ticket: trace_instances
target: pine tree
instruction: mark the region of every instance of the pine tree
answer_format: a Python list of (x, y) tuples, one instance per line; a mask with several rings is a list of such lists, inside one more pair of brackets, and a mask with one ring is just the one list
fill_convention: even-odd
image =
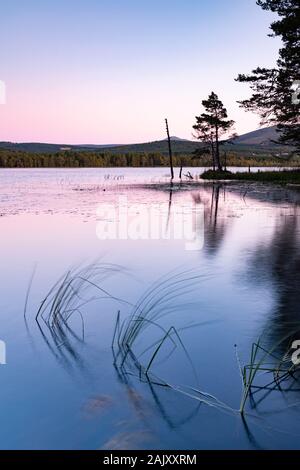
[(265, 10), (270, 10), (278, 15), (279, 19), (273, 22), (270, 27), (273, 37), (277, 36), (282, 39), (283, 46), (279, 51), (279, 56), (276, 67), (271, 69), (258, 67), (249, 75), (239, 74), (237, 81), (250, 84), (253, 93), (252, 98), (238, 102), (247, 110), (260, 114), (262, 124), (276, 125), (278, 133), (277, 143), (285, 145), (293, 145), (300, 149), (300, 55), (300, 5), (299, 0), (258, 0), (257, 4)]
[(203, 100), (202, 104), (206, 111), (199, 116), (196, 116), (196, 124), (192, 127), (196, 132), (197, 139), (206, 144), (211, 154), (213, 162), (213, 167), (217, 166), (218, 170), (222, 171), (222, 167), (220, 157), (220, 138), (230, 130), (234, 124), (234, 121), (228, 119), (227, 110), (214, 92), (212, 92), (209, 96), (207, 100)]

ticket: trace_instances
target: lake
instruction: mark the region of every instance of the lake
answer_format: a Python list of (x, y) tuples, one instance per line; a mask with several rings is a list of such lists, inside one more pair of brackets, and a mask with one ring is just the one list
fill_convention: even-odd
[[(273, 185), (231, 183), (221, 184), (204, 183), (198, 178), (204, 168), (189, 168), (194, 180), (186, 178), (170, 187), (168, 168), (105, 168), (99, 169), (0, 169), (0, 189), (1, 271), (0, 300), (2, 353), (0, 400), (0, 448), (6, 449), (300, 449), (300, 385), (290, 357), (292, 340), (300, 339), (299, 294), (300, 276), (300, 191)], [(243, 396), (243, 367), (252, 363), (260, 364), (244, 404), (244, 415), (239, 412)]]

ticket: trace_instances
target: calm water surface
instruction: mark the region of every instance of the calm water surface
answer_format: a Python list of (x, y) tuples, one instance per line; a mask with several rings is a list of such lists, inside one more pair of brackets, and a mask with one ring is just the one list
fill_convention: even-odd
[[(300, 388), (295, 380), (285, 382), (281, 389), (256, 388), (247, 403), (245, 420), (238, 413), (242, 392), (237, 352), (242, 364), (248, 364), (252, 345), (260, 336), (267, 347), (275, 346), (280, 358), (285, 352), (287, 333), (297, 330), (299, 319), (300, 253), (299, 192), (274, 186), (200, 183), (197, 179), (202, 170), (193, 168), (194, 182), (170, 189), (167, 169), (86, 169), (0, 170), (0, 228), (1, 232), (0, 337), (6, 344), (7, 364), (0, 366), (1, 385), (0, 390), (0, 448), (5, 449), (165, 449), (171, 448), (208, 449), (300, 448)], [(117, 208), (121, 197), (136, 213), (153, 206), (163, 208), (158, 216), (163, 228), (178, 224), (180, 210), (184, 209), (188, 216), (201, 209), (204, 215), (204, 226), (195, 223), (194, 230), (203, 231), (204, 243), (191, 250), (184, 239), (165, 238), (151, 239), (99, 239), (99, 227), (117, 222), (110, 213), (103, 215), (103, 207)], [(146, 368), (157, 347), (161, 345), (151, 365), (151, 376), (148, 382), (130, 357), (118, 355), (116, 367), (111, 346), (118, 313), (121, 321), (131, 318), (137, 304), (140, 318), (145, 319), (132, 344), (139, 365)], [(55, 288), (58, 304), (44, 302), (42, 315), (36, 316), (40, 306), (54, 284), (65, 275), (71, 282), (66, 291)], [(273, 378), (267, 374), (259, 377), (257, 386), (267, 385)], [(208, 399), (194, 390), (200, 390), (216, 398)], [(171, 333), (162, 344), (161, 340), (171, 328)], [(30, 293), (27, 288), (34, 272)], [(115, 353), (121, 352), (115, 344)]]

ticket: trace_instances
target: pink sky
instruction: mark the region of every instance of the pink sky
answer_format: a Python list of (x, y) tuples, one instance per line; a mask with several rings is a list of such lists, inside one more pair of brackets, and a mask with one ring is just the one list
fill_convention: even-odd
[(266, 36), (272, 15), (263, 11), (253, 2), (246, 0), (216, 1), (215, 10), (207, 0), (196, 4), (193, 0), (183, 2), (166, 0), (166, 4), (173, 6), (171, 12), (157, 1), (147, 2), (142, 6), (135, 0), (126, 0), (126, 7), (117, 0), (96, 2), (92, 0), (85, 2), (75, 1), (73, 10), (66, 8), (72, 4), (67, 0), (62, 7), (58, 1), (39, 3), (35, 0), (26, 1), (27, 8), (21, 7), (13, 0), (4, 7), (4, 20), (0, 34), (0, 41), (10, 46), (0, 53), (2, 67), (0, 79), (6, 82), (6, 105), (0, 105), (0, 141), (36, 141), (53, 143), (82, 144), (128, 143), (150, 141), (164, 138), (164, 119), (168, 116), (171, 134), (190, 139), (195, 115), (201, 113), (201, 102), (212, 90), (219, 94), (229, 112), (229, 116), (236, 121), (236, 130), (239, 134), (256, 129), (259, 124), (258, 118), (241, 110), (236, 102), (249, 94), (248, 88), (233, 81), (239, 72), (247, 72), (258, 65), (274, 65), (279, 42)]

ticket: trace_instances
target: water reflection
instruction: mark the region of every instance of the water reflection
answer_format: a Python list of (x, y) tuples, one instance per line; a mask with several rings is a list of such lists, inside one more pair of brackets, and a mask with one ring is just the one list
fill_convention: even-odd
[[(49, 374), (60, 392), (60, 369), (85, 375), (89, 369), (97, 369), (92, 380), (98, 380), (99, 389), (86, 392), (87, 380), (76, 392), (93, 397), (86, 407), (96, 413), (107, 405), (107, 415), (99, 433), (109, 428), (103, 448), (137, 445), (137, 432), (152, 428), (166, 449), (176, 442), (179, 448), (189, 447), (192, 435), (195, 447), (263, 447), (275, 445), (275, 437), (267, 439), (264, 434), (269, 431), (265, 422), (248, 416), (244, 419), (237, 413), (240, 397), (238, 368), (232, 353), (234, 341), (245, 340), (246, 354), (259, 335), (263, 335), (267, 348), (289, 335), (276, 351), (280, 359), (297, 333), (291, 329), (300, 330), (299, 307), (300, 256), (299, 237), (299, 194), (287, 189), (254, 185), (201, 184), (194, 186), (184, 182), (170, 187), (169, 183), (148, 187), (141, 185), (124, 190), (130, 203), (164, 203), (163, 227), (168, 233), (176, 207), (204, 206), (204, 247), (190, 254), (179, 240), (130, 240), (101, 243), (94, 237), (95, 214), (75, 241), (70, 253), (70, 260), (76, 259), (77, 250), (85, 257), (105, 248), (113, 260), (131, 270), (139, 278), (140, 284), (126, 275), (100, 293), (96, 286), (102, 287), (101, 280), (96, 278), (83, 282), (87, 276), (79, 273), (66, 275), (45, 302), (36, 320), (28, 314), (25, 319), (33, 340), (39, 335), (59, 366), (55, 368), (49, 360)], [(223, 403), (230, 403), (234, 413), (220, 413), (220, 408), (204, 405), (204, 396), (187, 388), (191, 385), (197, 388), (191, 366), (175, 333), (169, 334), (152, 363), (153, 377), (162, 377), (167, 384), (184, 384), (179, 391), (166, 386), (161, 379), (158, 387), (135, 367), (113, 367), (113, 357), (109, 350), (117, 310), (121, 310), (123, 318), (128, 320), (142, 292), (149, 292), (155, 282), (161, 290), (150, 298), (144, 296), (144, 303), (135, 312), (134, 323), (144, 326), (133, 351), (146, 370), (163, 336), (173, 327), (179, 334), (201, 379), (201, 387), (208, 393), (212, 392)], [(285, 383), (275, 389), (281, 398), (274, 397), (274, 385), (266, 380), (251, 389), (247, 411), (261, 418), (266, 417), (280, 429), (282, 423), (263, 413), (285, 409), (285, 430), (292, 424), (294, 431), (298, 425), (298, 410), (283, 407), (287, 394), (296, 396), (299, 392), (297, 384)], [(86, 213), (94, 214), (94, 207), (102, 200), (116, 201), (119, 191), (100, 192), (96, 190), (75, 192), (81, 211), (73, 209), (77, 219), (85, 219)], [(162, 274), (178, 269), (197, 272), (192, 291), (182, 277), (178, 280), (185, 291), (185, 298), (178, 287), (163, 283)], [(57, 219), (54, 230), (61, 231), (56, 238), (69, 240), (69, 221), (58, 227), (62, 219)], [(128, 426), (125, 433), (116, 433), (112, 423), (122, 419), (130, 422), (131, 412), (133, 416), (132, 426)], [(96, 319), (101, 296), (105, 298), (107, 317)], [(116, 389), (122, 391), (121, 407), (129, 410), (127, 415), (118, 409)], [(283, 438), (284, 446), (298, 446), (296, 439)], [(37, 216), (35, 229), (30, 236), (43, 233)], [(138, 445), (148, 445), (153, 436), (150, 432)], [(65, 420), (72, 429), (73, 408)], [(105, 391), (101, 386), (103, 368), (106, 374)], [(139, 329), (131, 323), (131, 338)], [(92, 350), (96, 341), (102, 344), (100, 350)], [(245, 431), (237, 436), (237, 425)], [(112, 407), (105, 397), (112, 397)], [(31, 251), (28, 255), (32, 264), (33, 255)], [(220, 350), (214, 353), (215, 342)], [(194, 326), (198, 323), (202, 324), (199, 330)], [(221, 316), (220, 325), (215, 320)]]
[[(270, 348), (278, 342), (277, 354), (285, 354), (293, 338), (299, 338), (300, 325), (299, 312), (300, 251), (299, 240), (299, 202), (293, 192), (285, 191), (283, 195), (283, 202), (292, 200), (288, 207), (288, 212), (274, 212), (275, 228), (271, 237), (265, 237), (255, 245), (248, 260), (246, 276), (240, 278), (240, 282), (244, 279), (247, 285), (251, 282), (254, 288), (262, 284), (270, 285), (273, 290), (274, 304), (265, 327), (264, 341), (268, 338)], [(69, 273), (49, 293), (42, 303), (36, 318), (38, 328), (51, 353), (67, 368), (74, 362), (80, 368), (84, 368), (84, 362), (79, 352), (84, 344), (84, 319), (80, 308), (98, 298), (85, 299), (80, 291), (92, 286), (101, 291), (104, 295), (120, 302), (119, 298), (110, 294), (99, 286), (99, 267), (92, 266), (82, 272)], [(150, 325), (164, 334), (163, 341), (171, 339), (174, 344), (173, 335), (180, 339), (176, 327), (170, 324), (163, 327), (160, 322), (165, 315), (180, 309), (190, 309), (188, 303), (177, 306), (174, 300), (189, 292), (190, 283), (199, 282), (201, 275), (191, 273), (184, 277), (181, 273), (157, 281), (156, 287), (150, 287), (150, 294), (146, 293), (134, 311), (131, 320), (126, 319), (121, 327), (123, 339), (121, 333), (118, 340), (118, 350), (115, 354), (115, 365), (121, 355), (121, 366), (118, 367), (120, 380), (128, 387), (126, 376), (133, 373), (132, 366), (126, 369), (127, 359), (131, 358), (138, 372), (134, 374), (141, 378), (149, 368), (142, 366), (140, 361), (129, 344), (140, 329), (147, 329), (147, 334), (152, 340), (152, 348), (160, 345), (161, 338), (153, 340), (153, 332), (148, 333)], [(244, 210), (245, 198), (249, 198), (253, 201), (264, 201), (271, 205), (278, 202), (278, 190), (263, 193), (256, 186), (248, 187), (246, 194), (243, 186), (218, 184), (204, 185), (190, 192), (190, 196), (195, 205), (202, 204), (204, 208), (204, 229), (205, 235), (204, 254), (208, 257), (216, 257), (227, 239), (228, 232), (239, 210)], [(166, 216), (166, 229), (168, 230), (174, 200), (174, 196), (186, 191), (187, 186), (180, 184), (178, 186), (160, 185), (147, 189), (153, 192), (168, 192), (168, 210)], [(164, 381), (154, 376), (145, 380), (152, 391), (152, 396), (167, 421), (171, 424), (171, 420), (167, 417), (153, 387), (154, 383), (164, 386)], [(78, 335), (78, 323), (75, 332), (69, 321), (75, 313), (81, 325)], [(267, 396), (274, 387), (272, 382), (262, 387)], [(252, 409), (256, 409), (257, 403), (251, 393), (250, 402)], [(173, 351), (168, 351), (167, 358), (171, 357)], [(146, 303), (147, 309), (143, 310), (143, 302)], [(146, 351), (151, 353), (150, 346)], [(110, 265), (108, 272), (113, 269)], [(146, 316), (150, 313), (150, 319)]]
[(213, 184), (209, 190), (203, 191), (204, 194), (201, 197), (201, 192), (194, 194), (193, 197), (204, 203), (205, 211), (205, 250), (208, 255), (216, 255), (222, 244), (227, 230), (229, 226), (230, 220), (224, 218), (220, 212), (220, 196), (225, 198), (226, 192), (226, 186), (219, 184)]
[[(269, 342), (274, 344), (284, 339), (280, 347), (280, 351), (284, 353), (292, 339), (300, 339), (300, 237), (300, 206), (296, 203), (288, 215), (282, 214), (277, 215), (276, 224), (273, 237), (268, 241), (262, 245), (257, 247), (250, 262), (249, 271), (251, 280), (255, 289), (255, 284), (262, 283), (269, 283), (272, 287), (274, 294), (274, 306), (270, 314), (266, 327), (266, 331), (269, 338)], [(290, 331), (291, 335), (285, 338)]]
[[(183, 426), (195, 418), (201, 406), (200, 402), (191, 403), (189, 407), (182, 407), (180, 408), (175, 406), (175, 396), (170, 402), (170, 389), (166, 390), (163, 386), (155, 386), (149, 379), (144, 383), (148, 386), (147, 390), (150, 396), (157, 412), (171, 430), (178, 430)], [(123, 368), (118, 367), (115, 365), (116, 374), (120, 382), (126, 389), (128, 398), (135, 410), (138, 419), (144, 421), (148, 426), (149, 405), (140, 394), (137, 392), (136, 381), (132, 380), (130, 374)]]
[(300, 339), (300, 310), (299, 306), (300, 298), (300, 242), (299, 206), (296, 202), (287, 214), (282, 213), (277, 215), (273, 236), (255, 249), (249, 264), (249, 272), (250, 281), (254, 289), (262, 283), (269, 284), (273, 292), (273, 306), (269, 313), (267, 320), (262, 330), (261, 337), (267, 350), (272, 350), (272, 355), (267, 356), (273, 367), (280, 369), (280, 373), (275, 372), (273, 379), (269, 376), (263, 385), (258, 383), (251, 395), (250, 405), (253, 410), (257, 410), (259, 406), (269, 399), (274, 391), (279, 393), (283, 401), (288, 406), (295, 406), (299, 399), (300, 385), (299, 369), (292, 363), (292, 355), (294, 351), (292, 347), (294, 341)]
[[(244, 282), (248, 289), (250, 283), (254, 289), (264, 286), (272, 290), (273, 306), (260, 333), (263, 346), (263, 355), (272, 360), (274, 364), (291, 363), (291, 345), (293, 341), (300, 338), (300, 312), (299, 308), (300, 296), (300, 213), (300, 194), (295, 191), (270, 186), (266, 188), (258, 185), (249, 184), (245, 190), (245, 186), (218, 184), (204, 185), (191, 193), (195, 204), (203, 204), (205, 217), (205, 238), (204, 251), (207, 256), (217, 256), (227, 237), (228, 231), (233, 223), (234, 217), (238, 216), (239, 211), (244, 211), (252, 207), (255, 201), (263, 202), (272, 215), (273, 228), (268, 237), (264, 232), (261, 237), (257, 237), (256, 243), (246, 255), (247, 263), (244, 273), (238, 272), (239, 266), (236, 274), (240, 283)], [(264, 392), (263, 396), (256, 401), (254, 395), (258, 390), (250, 394), (251, 409), (255, 409), (275, 389), (280, 389), (279, 381), (272, 380), (257, 388)], [(293, 380), (284, 390), (289, 391), (298, 391), (297, 383)], [(290, 374), (284, 374), (281, 379), (289, 378)], [(269, 358), (267, 352), (273, 350)], [(182, 185), (176, 189), (181, 190)]]

